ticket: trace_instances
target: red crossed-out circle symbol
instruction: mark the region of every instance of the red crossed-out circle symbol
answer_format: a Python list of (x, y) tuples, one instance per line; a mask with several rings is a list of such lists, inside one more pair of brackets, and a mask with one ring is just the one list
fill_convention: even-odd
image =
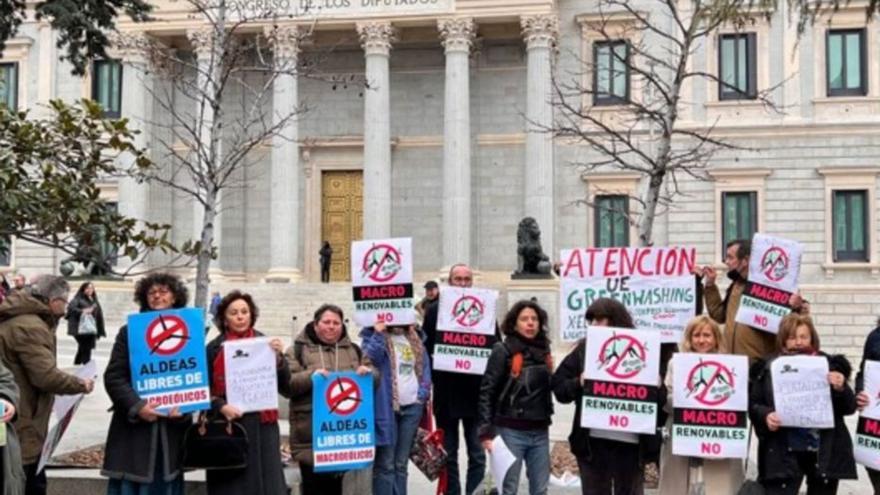
[(764, 255), (761, 263), (762, 271), (767, 278), (775, 282), (782, 280), (788, 273), (790, 260), (788, 254), (780, 247), (774, 246), (767, 250)]
[(376, 282), (386, 282), (394, 278), (402, 269), (401, 256), (400, 252), (393, 246), (388, 244), (378, 244), (370, 248), (364, 256), (362, 263), (362, 271), (368, 278)]
[(151, 354), (155, 353), (162, 356), (167, 356), (175, 354), (183, 348), (189, 338), (189, 330), (186, 323), (179, 316), (169, 315), (160, 315), (147, 326), (146, 335), (146, 343)]
[(702, 361), (689, 372), (687, 383), (687, 397), (693, 395), (695, 400), (707, 406), (717, 406), (724, 403), (734, 394), (734, 373), (725, 365), (716, 361)]
[(603, 343), (599, 355), (600, 368), (604, 369), (609, 375), (619, 379), (625, 379), (633, 377), (646, 367), (646, 350), (644, 345), (634, 337), (627, 335), (615, 335)]
[(326, 389), (325, 396), (330, 413), (333, 413), (344, 416), (351, 414), (357, 410), (362, 400), (360, 386), (353, 380), (346, 377), (337, 377)]
[(473, 327), (479, 324), (483, 318), (485, 309), (484, 304), (481, 300), (473, 296), (466, 295), (459, 298), (453, 305), (452, 313), (453, 317), (458, 324), (467, 327)]

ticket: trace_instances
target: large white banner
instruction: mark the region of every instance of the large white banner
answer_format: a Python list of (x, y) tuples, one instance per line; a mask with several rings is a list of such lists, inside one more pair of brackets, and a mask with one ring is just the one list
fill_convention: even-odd
[(396, 238), (392, 239), (356, 241), (352, 243), (351, 260), (351, 270), (356, 324), (363, 326), (372, 326), (378, 319), (390, 325), (404, 325), (416, 322), (413, 299), (412, 243), (410, 238)]
[(485, 289), (446, 287), (442, 287), (440, 291), (438, 313), (438, 320), (433, 359), (433, 369), (437, 370), (480, 375), (484, 373), (491, 350), (495, 342), (497, 291)]
[(244, 413), (278, 408), (277, 359), (274, 350), (269, 346), (270, 338), (253, 338), (247, 339), (229, 340), (223, 343), (227, 403), (239, 409)]
[(584, 393), (581, 417), (581, 427), (633, 433), (655, 433), (656, 423), (659, 386), (660, 342), (659, 333), (651, 330), (636, 330), (608, 327), (589, 327), (584, 366)]
[(748, 434), (747, 419), (748, 397), (748, 358), (743, 356), (716, 354), (677, 353), (671, 361), (673, 397), (672, 452), (676, 455), (709, 458), (745, 458), (748, 453)]
[(863, 375), (864, 383), (864, 392), (869, 396), (869, 403), (860, 414), (856, 430), (854, 451), (856, 461), (874, 470), (880, 470), (880, 362), (867, 360), (865, 364)]
[(789, 300), (792, 294), (796, 292), (803, 246), (795, 241), (757, 233), (753, 238), (749, 269), (749, 278), (740, 301), (740, 305), (735, 318), (736, 322), (776, 334), (781, 320), (790, 313)]
[(814, 428), (821, 429), (834, 427), (834, 419), (830, 385), (828, 381), (829, 368), (827, 358), (819, 356), (780, 356), (771, 363), (771, 374), (775, 411), (784, 427)]
[(585, 311), (597, 298), (608, 297), (618, 300), (625, 305), (633, 317), (636, 327), (660, 332), (661, 342), (679, 342), (687, 322), (696, 314), (696, 282), (693, 274), (696, 264), (696, 249), (692, 247), (630, 247), (626, 248), (588, 248), (563, 250), (561, 254), (560, 329), (562, 341), (574, 341), (586, 335)]

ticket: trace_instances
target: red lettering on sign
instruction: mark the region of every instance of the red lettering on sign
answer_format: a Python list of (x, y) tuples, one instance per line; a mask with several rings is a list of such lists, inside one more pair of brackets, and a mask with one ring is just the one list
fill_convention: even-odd
[(701, 454), (708, 454), (719, 455), (721, 452), (721, 445), (717, 443), (701, 443)]
[(685, 409), (682, 414), (682, 421), (688, 424), (710, 425), (717, 426), (737, 426), (737, 416), (735, 412), (727, 411), (699, 410), (691, 409)]
[(479, 334), (473, 334), (458, 332), (446, 332), (442, 334), (442, 342), (446, 344), (476, 346), (486, 347), (487, 343), (487, 336)]
[(628, 427), (629, 422), (629, 418), (625, 416), (609, 415), (609, 426), (621, 427), (624, 428)]
[(383, 286), (361, 287), (360, 289), (360, 298), (366, 300), (373, 299), (377, 299), (400, 298), (405, 297), (406, 293), (405, 287), (402, 285), (391, 285), (389, 286)]
[(647, 400), (648, 390), (646, 386), (619, 383), (601, 382), (593, 382), (593, 394), (600, 396), (622, 398)]
[(749, 295), (770, 302), (787, 306), (790, 298), (790, 293), (773, 288), (756, 284), (751, 284), (749, 291)]
[(874, 420), (866, 419), (865, 422), (865, 429), (866, 433), (876, 436), (880, 436), (880, 422)]
[(469, 370), (471, 367), (471, 362), (466, 360), (456, 359), (455, 362), (455, 369), (460, 369)]

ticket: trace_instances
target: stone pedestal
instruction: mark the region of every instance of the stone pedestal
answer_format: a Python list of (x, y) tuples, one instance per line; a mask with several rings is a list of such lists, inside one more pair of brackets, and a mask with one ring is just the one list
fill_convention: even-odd
[(511, 281), (507, 287), (507, 295), (506, 308), (510, 308), (519, 300), (535, 298), (536, 302), (547, 311), (549, 336), (553, 344), (554, 351), (563, 349), (567, 350), (571, 345), (561, 342), (559, 327), (559, 279), (521, 279)]

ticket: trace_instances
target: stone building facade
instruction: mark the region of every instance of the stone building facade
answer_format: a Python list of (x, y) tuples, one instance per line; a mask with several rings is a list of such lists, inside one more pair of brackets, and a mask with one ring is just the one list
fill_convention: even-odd
[[(322, 79), (285, 79), (274, 88), (274, 105), (309, 107), (290, 132), (294, 140), (265, 143), (256, 164), (241, 174), (242, 186), (226, 193), (219, 237), (219, 276), (251, 282), (319, 280), (318, 251), (323, 240), (330, 239), (337, 254), (334, 277), (345, 278), (347, 241), (396, 235), (413, 237), (416, 271), (426, 278), (455, 262), (470, 262), (487, 280), (504, 285), (515, 263), (516, 226), (523, 216), (535, 216), (542, 230), (545, 251), (609, 242), (635, 244), (635, 230), (602, 224), (608, 220), (582, 204), (635, 194), (645, 185), (638, 175), (611, 170), (586, 174), (574, 165), (592, 153), (584, 144), (556, 139), (533, 129), (552, 122), (551, 77), (581, 77), (590, 86), (580, 61), (593, 57), (601, 41), (590, 27), (597, 14), (592, 0), (437, 0), (433, 2), (328, 2), (318, 19), (297, 16), (294, 8), (281, 27), (311, 32), (311, 39), (274, 40), (275, 56), (302, 57), (323, 52), (321, 72), (363, 76), (370, 86), (333, 87)], [(683, 180), (675, 207), (656, 221), (656, 245), (696, 245), (700, 263), (721, 265), (724, 238), (755, 230), (799, 240), (806, 247), (800, 279), (827, 337), (822, 343), (855, 353), (880, 312), (880, 263), (877, 178), (880, 164), (880, 23), (867, 21), (859, 3), (811, 25), (801, 36), (783, 7), (768, 20), (761, 16), (741, 31), (723, 30), (695, 49), (693, 68), (718, 74), (731, 46), (746, 50), (744, 75), (761, 88), (770, 88), (781, 113), (770, 112), (752, 99), (723, 99), (716, 82), (696, 79), (685, 85), (681, 126), (701, 129), (714, 125), (713, 133), (751, 151), (719, 153), (709, 167), (710, 180)], [(94, 97), (95, 77), (73, 78), (54, 45), (55, 35), (46, 23), (27, 22), (0, 58), (3, 67), (15, 67), (17, 106), (41, 114), (40, 104), (54, 98)], [(192, 238), (198, 213), (189, 200), (162, 187), (110, 181), (104, 196), (129, 215), (173, 223), (176, 242)], [(121, 59), (120, 114), (142, 124), (141, 142), (157, 152), (154, 128), (142, 123), (161, 113), (146, 88), (163, 82), (144, 78), (147, 61), (137, 51), (120, 48), (113, 54)], [(119, 25), (127, 36), (149, 36), (198, 53), (200, 23), (182, 10), (186, 2), (157, 0), (156, 23)], [(58, 254), (16, 241), (6, 268), (32, 273), (57, 270)], [(607, 105), (593, 110), (613, 114), (621, 105)]]

